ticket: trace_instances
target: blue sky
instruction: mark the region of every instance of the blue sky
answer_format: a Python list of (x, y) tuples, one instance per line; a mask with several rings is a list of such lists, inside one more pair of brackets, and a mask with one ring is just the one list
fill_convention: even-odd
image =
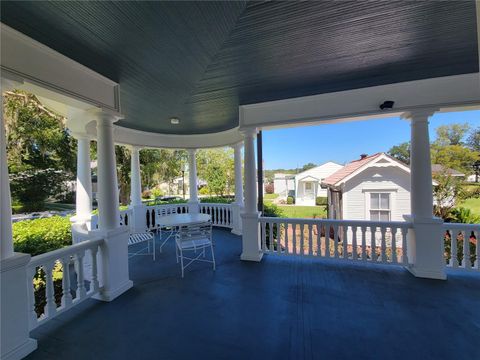
[[(392, 146), (410, 140), (410, 122), (396, 118), (381, 119), (303, 127), (272, 130), (263, 131), (263, 153), (265, 169), (294, 168), (310, 162), (317, 164), (332, 161), (342, 164), (358, 158), (361, 153), (372, 154), (378, 152), (388, 151)], [(435, 130), (438, 126), (455, 123), (467, 123), (474, 127), (480, 127), (480, 111), (468, 111), (437, 114), (433, 116), (430, 122), (430, 139), (435, 140)]]

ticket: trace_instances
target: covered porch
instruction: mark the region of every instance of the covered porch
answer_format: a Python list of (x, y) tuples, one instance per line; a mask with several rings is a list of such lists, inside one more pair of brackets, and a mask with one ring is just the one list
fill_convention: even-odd
[[(77, 357), (83, 358), (159, 357), (177, 359), (194, 357), (227, 358), (405, 358), (413, 355), (425, 358), (475, 358), (479, 318), (480, 224), (445, 224), (433, 215), (429, 120), (436, 113), (480, 108), (479, 56), (478, 45), (480, 9), (477, 2), (332, 2), (230, 2), (156, 3), (112, 2), (2, 3), (2, 91), (21, 89), (35, 93), (45, 104), (66, 117), (68, 130), (78, 139), (76, 216), (73, 221), (74, 244), (36, 257), (13, 252), (10, 192), (2, 117), (0, 142), (1, 168), (1, 359)], [(399, 117), (411, 124), (411, 214), (400, 222), (277, 218), (264, 216), (261, 206), (261, 129)], [(147, 206), (142, 203), (139, 152), (144, 148), (188, 149), (189, 184), (197, 184), (196, 149), (233, 146), (235, 159), (235, 202), (231, 204), (200, 204), (196, 186), (191, 186), (188, 204)], [(214, 272), (197, 265), (181, 280), (172, 241), (154, 263), (150, 257), (128, 257), (128, 240), (131, 233), (157, 230), (160, 217), (173, 212), (211, 215), (219, 268)], [(129, 209), (120, 211), (115, 150), (115, 143), (131, 147), (131, 198)], [(98, 215), (93, 215), (89, 149), (93, 140), (98, 144)], [(40, 268), (46, 275), (46, 304), (38, 317), (32, 279)], [(64, 270), (58, 301), (52, 272), (58, 265)]]
[(447, 282), (415, 278), (401, 266), (343, 263), (338, 260), (321, 260), (302, 257), (287, 257), (265, 256), (261, 264), (237, 261), (241, 251), (241, 238), (224, 229), (214, 231), (218, 261), (217, 271), (212, 272), (208, 265), (199, 265), (189, 271), (184, 279), (179, 278), (179, 268), (174, 259), (173, 243), (169, 243), (154, 263), (150, 257), (135, 257), (130, 260), (130, 277), (136, 286), (114, 302), (106, 303), (89, 300), (33, 331), (31, 336), (39, 340), (39, 349), (27, 359), (57, 359), (64, 356), (73, 359), (101, 358), (106, 359), (130, 358), (143, 359), (159, 358), (182, 359), (197, 357), (221, 359), (352, 358), (360, 359), (417, 357), (424, 359), (474, 359), (478, 353), (477, 347), (480, 298), (480, 277), (451, 270)]

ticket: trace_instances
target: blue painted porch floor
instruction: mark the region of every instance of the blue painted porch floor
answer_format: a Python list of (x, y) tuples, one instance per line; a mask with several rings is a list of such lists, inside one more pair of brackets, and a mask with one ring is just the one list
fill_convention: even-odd
[(173, 243), (169, 243), (155, 263), (148, 256), (138, 256), (130, 259), (130, 273), (135, 287), (109, 304), (90, 299), (32, 332), (32, 337), (38, 339), (40, 348), (27, 359), (349, 359), (480, 359), (480, 274), (466, 274), (451, 272), (447, 281), (417, 279), (400, 267), (376, 266), (301, 258), (265, 256), (261, 263), (240, 262), (241, 239), (225, 230), (215, 230), (217, 271), (213, 272), (209, 264), (200, 263), (187, 270), (184, 280), (180, 276), (180, 269), (176, 263)]

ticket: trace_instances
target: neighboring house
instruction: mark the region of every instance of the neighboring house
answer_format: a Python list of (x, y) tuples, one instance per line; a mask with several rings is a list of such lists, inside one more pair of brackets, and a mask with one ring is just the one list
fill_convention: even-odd
[[(328, 218), (335, 219), (391, 221), (404, 221), (404, 215), (410, 215), (410, 169), (407, 165), (384, 153), (378, 153), (370, 156), (362, 155), (360, 159), (350, 162), (322, 182), (322, 187), (327, 188), (328, 198)], [(440, 172), (460, 177), (465, 175), (454, 170), (442, 167), (438, 165), (432, 165), (432, 174)]]
[(343, 167), (343, 166), (333, 162), (327, 162), (323, 164), (302, 172), (295, 175), (275, 174), (274, 183), (274, 190), (280, 197), (295, 196), (295, 205), (301, 205), (314, 206), (316, 197), (327, 197), (327, 190), (320, 187), (321, 182), (326, 178)]
[(454, 169), (444, 167), (443, 165), (437, 164), (432, 164), (432, 175), (448, 175), (452, 177), (464, 178), (465, 174), (458, 171)]
[(280, 198), (285, 198), (288, 196), (295, 196), (295, 190), (294, 192), (295, 184), (295, 174), (274, 173), (274, 193), (279, 195)]
[(334, 219), (369, 220), (394, 221), (404, 221), (403, 215), (410, 215), (410, 170), (407, 165), (383, 153), (378, 153), (370, 156), (362, 155), (360, 159), (350, 162), (322, 182), (322, 187), (326, 187), (328, 194), (328, 217)]

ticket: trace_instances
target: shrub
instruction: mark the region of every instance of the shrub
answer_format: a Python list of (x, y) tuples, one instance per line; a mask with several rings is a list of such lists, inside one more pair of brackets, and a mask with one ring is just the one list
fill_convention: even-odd
[(315, 205), (316, 204), (318, 206), (326, 206), (328, 203), (328, 198), (326, 197), (321, 197), (320, 196), (316, 197)]
[(145, 199), (150, 199), (152, 195), (152, 194), (150, 190), (144, 190), (142, 193), (142, 198)]
[(287, 198), (287, 204), (291, 205), (295, 203), (294, 198), (295, 197), (289, 196)]
[[(267, 217), (284, 217), (283, 211), (276, 205), (271, 203), (264, 203), (262, 216)], [(278, 240), (275, 239), (280, 239), (283, 230), (274, 225), (273, 230), (273, 234), (274, 242), (273, 246), (276, 250), (278, 245), (279, 247)], [(270, 248), (270, 224), (266, 224), (265, 230), (266, 234), (266, 246)]]
[(152, 194), (155, 198), (163, 196), (164, 194), (162, 190), (158, 188), (154, 188), (152, 189), (151, 190), (151, 196)]
[(234, 202), (234, 197), (222, 196), (224, 197), (216, 196), (213, 196), (209, 197), (201, 198), (200, 201), (202, 203), (214, 203), (229, 204), (233, 202)]
[(13, 224), (13, 234), (14, 250), (17, 252), (27, 253), (33, 256), (52, 251), (72, 244), (71, 226), (69, 218), (65, 217), (55, 216), (54, 217), (31, 220), (20, 221)]
[(266, 194), (273, 194), (274, 192), (274, 185), (273, 183), (269, 183), (265, 185), (265, 190)]
[(210, 189), (209, 191), (208, 186), (204, 186), (200, 188), (198, 192), (201, 195), (209, 195), (210, 193)]
[(283, 217), (284, 215), (283, 211), (276, 205), (272, 203), (264, 203), (262, 216), (267, 217)]

